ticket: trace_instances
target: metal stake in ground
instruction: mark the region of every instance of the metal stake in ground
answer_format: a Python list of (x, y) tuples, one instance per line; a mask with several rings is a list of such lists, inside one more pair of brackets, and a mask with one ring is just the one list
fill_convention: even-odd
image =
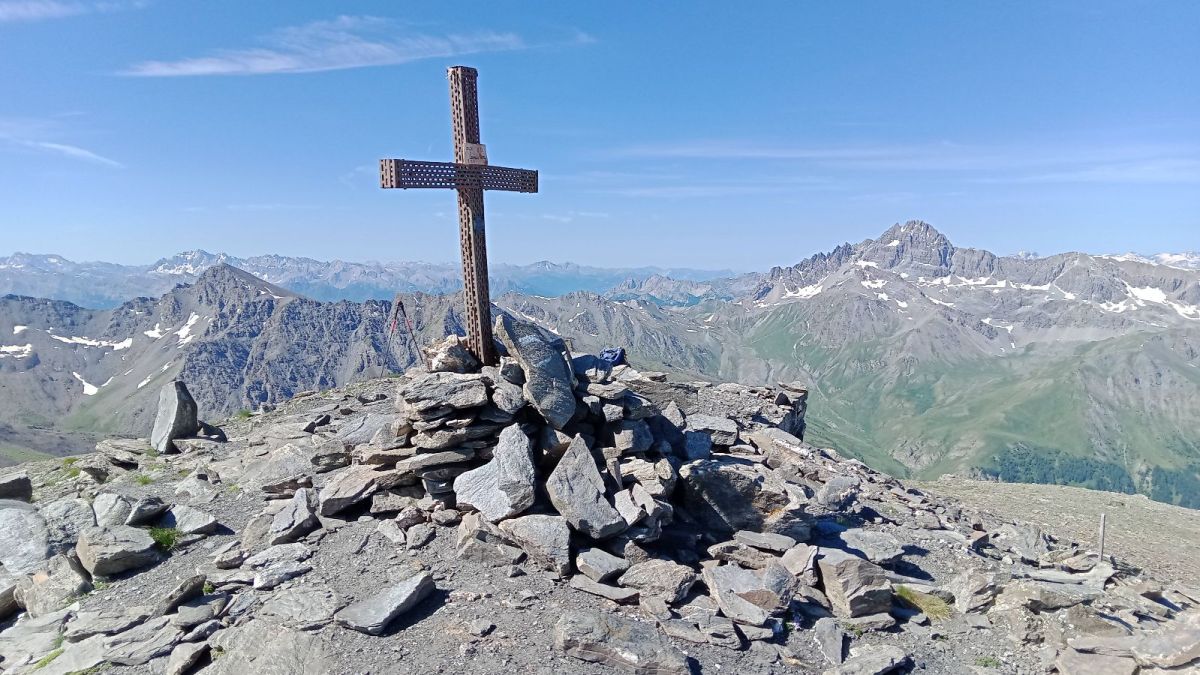
[(495, 365), (498, 361), (492, 340), (483, 197), (484, 190), (498, 190), (534, 193), (538, 191), (538, 171), (492, 166), (488, 166), (486, 148), (480, 141), (477, 95), (477, 70), (456, 65), (448, 70), (454, 145), (454, 162), (431, 162), (396, 159), (381, 159), (381, 188), (440, 188), (457, 190), (460, 225), (460, 239), (467, 324), (467, 347), (484, 365)]

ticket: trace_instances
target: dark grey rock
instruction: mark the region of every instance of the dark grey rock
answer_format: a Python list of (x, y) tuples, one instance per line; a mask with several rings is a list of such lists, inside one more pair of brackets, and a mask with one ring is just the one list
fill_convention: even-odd
[(707, 567), (701, 572), (704, 582), (725, 616), (738, 623), (750, 626), (766, 626), (772, 615), (780, 613), (786, 608), (793, 594), (794, 577), (778, 564), (771, 564), (762, 570), (756, 571), (747, 570), (735, 565), (724, 565)]
[(320, 492), (319, 507), (319, 514), (323, 516), (335, 515), (349, 507), (368, 498), (378, 490), (384, 474), (368, 466), (352, 466), (337, 471)]
[(819, 650), (829, 664), (839, 665), (845, 661), (845, 649), (846, 635), (835, 618), (826, 617), (818, 620), (813, 627), (813, 638)]
[(565, 517), (573, 528), (595, 539), (603, 539), (619, 533), (627, 527), (625, 521), (605, 497), (603, 480), (585, 440), (580, 436), (576, 436), (546, 482), (547, 493), (556, 510)]
[(728, 418), (702, 414), (695, 414), (687, 417), (687, 431), (703, 433), (709, 436), (713, 444), (723, 446), (731, 446), (737, 444), (739, 433), (736, 422)]
[(686, 675), (690, 672), (687, 659), (684, 654), (670, 643), (653, 625), (610, 614), (569, 612), (556, 622), (554, 629), (554, 642), (557, 649), (577, 659), (609, 666), (622, 671), (647, 675)]
[(645, 596), (658, 596), (663, 598), (669, 603), (681, 602), (697, 579), (695, 572), (683, 565), (667, 560), (652, 559), (634, 564), (619, 577), (619, 584), (624, 587), (637, 589)]
[(9, 573), (26, 574), (35, 572), (54, 554), (50, 542), (50, 534), (45, 520), (35, 507), (24, 502), (9, 500), (0, 500), (0, 563)]
[(571, 571), (570, 544), (570, 531), (566, 519), (560, 516), (535, 514), (506, 520), (499, 524), (499, 528), (522, 548), (530, 559), (560, 577), (566, 577)]
[(579, 571), (596, 582), (606, 582), (616, 578), (630, 568), (630, 563), (624, 559), (613, 555), (599, 548), (588, 548), (580, 551), (576, 557), (575, 566)]
[(80, 535), (76, 550), (79, 559), (84, 568), (94, 577), (103, 577), (115, 575), (128, 570), (140, 568), (156, 562), (160, 556), (153, 539), (145, 530), (127, 526), (117, 526), (105, 528), (94, 527), (84, 530)]
[(354, 630), (372, 635), (381, 635), (393, 620), (419, 603), (433, 591), (435, 587), (432, 576), (427, 572), (422, 572), (403, 581), (391, 585), (373, 596), (355, 602), (336, 613), (335, 619), (338, 624)]
[(184, 382), (179, 380), (175, 380), (164, 385), (160, 391), (156, 418), (151, 435), (151, 445), (161, 454), (171, 453), (176, 451), (173, 441), (177, 438), (192, 436), (200, 431), (197, 405)]
[(825, 592), (836, 616), (844, 618), (852, 618), (887, 612), (892, 604), (892, 588), (881, 568), (871, 562), (852, 556), (840, 556), (834, 557), (822, 555), (817, 562)]
[(569, 584), (572, 588), (613, 601), (619, 604), (628, 604), (637, 602), (641, 595), (640, 591), (635, 589), (613, 586), (597, 582), (585, 576), (575, 575), (570, 580)]
[(547, 340), (539, 329), (533, 325), (517, 321), (507, 314), (502, 314), (496, 319), (494, 335), (507, 347), (510, 355), (516, 358), (524, 371), (526, 379), (523, 389), (525, 397), (542, 416), (556, 429), (562, 429), (575, 415), (576, 401), (573, 391), (573, 372), (560, 347)]
[(162, 499), (154, 496), (148, 496), (136, 500), (132, 505), (124, 524), (131, 526), (137, 526), (144, 525), (153, 521), (166, 511), (170, 507)]
[(297, 490), (287, 504), (274, 515), (267, 536), (268, 543), (272, 545), (289, 543), (297, 541), (319, 526), (314, 506), (316, 502), (316, 491), (310, 488), (302, 488)]
[(32, 500), (32, 483), (27, 473), (19, 471), (0, 476), (0, 500), (14, 500), (28, 502)]

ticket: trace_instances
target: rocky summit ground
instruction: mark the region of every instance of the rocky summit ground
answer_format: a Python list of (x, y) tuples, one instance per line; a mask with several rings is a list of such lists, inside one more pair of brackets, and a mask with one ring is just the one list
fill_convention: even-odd
[(6, 469), (0, 479), (0, 669), (5, 673), (565, 673), (1064, 673), (1185, 673), (1200, 669), (1200, 591), (1052, 536), (1024, 518), (999, 515), (898, 481), (803, 441), (807, 395), (801, 386), (758, 387), (665, 380), (662, 375), (568, 354), (553, 336), (503, 316), (496, 329), (507, 354), (498, 367), (479, 367), (453, 338), (431, 350), (428, 371), (297, 396), (273, 410), (204, 425), (185, 386), (164, 386), (152, 439), (106, 439), (91, 454)]

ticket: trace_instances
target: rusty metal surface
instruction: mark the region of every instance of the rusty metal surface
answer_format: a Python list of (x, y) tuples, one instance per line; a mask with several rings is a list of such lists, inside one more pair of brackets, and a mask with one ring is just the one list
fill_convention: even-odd
[(483, 364), (496, 365), (498, 359), (492, 337), (490, 293), (488, 275), (483, 194), (485, 190), (497, 190), (536, 193), (538, 189), (538, 171), (487, 165), (486, 149), (480, 142), (477, 96), (477, 70), (457, 65), (448, 70), (454, 150), (454, 162), (431, 162), (400, 159), (384, 159), (380, 161), (381, 188), (432, 188), (453, 189), (457, 191), (460, 225), (460, 248), (462, 260), (468, 348)]
[(538, 171), (497, 166), (409, 160), (403, 159), (382, 159), (380, 163), (381, 188), (415, 189), (450, 189), (469, 188), (530, 193), (538, 192)]

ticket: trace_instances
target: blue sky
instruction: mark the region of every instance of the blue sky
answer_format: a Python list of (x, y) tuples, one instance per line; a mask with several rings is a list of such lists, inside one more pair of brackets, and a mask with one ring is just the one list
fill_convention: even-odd
[(519, 263), (546, 259), (605, 265), (662, 265), (755, 269), (791, 263), (839, 243), (876, 236), (893, 223), (916, 217), (931, 222), (958, 243), (998, 251), (1157, 252), (1200, 247), (1200, 2), (1029, 2), (663, 3), (302, 1), (152, 0), (0, 0), (0, 251), (54, 252), (75, 259), (145, 262), (185, 249), (365, 260), (455, 260), (458, 252), (454, 195), (447, 191), (381, 191), (376, 184), (379, 157), (445, 160), (452, 157), (445, 67), (463, 63), (480, 69), (481, 127), (492, 163), (541, 170), (541, 194), (488, 193), (487, 203), (491, 259)]

